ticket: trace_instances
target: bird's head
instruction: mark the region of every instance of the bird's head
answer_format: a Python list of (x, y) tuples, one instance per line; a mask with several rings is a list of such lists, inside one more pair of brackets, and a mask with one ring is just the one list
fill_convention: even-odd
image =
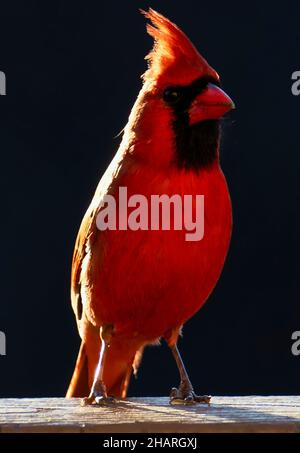
[(151, 22), (147, 27), (147, 31), (154, 39), (154, 47), (146, 57), (150, 66), (143, 76), (144, 84), (130, 116), (127, 128), (130, 138), (137, 146), (143, 159), (159, 165), (176, 165), (180, 167), (197, 169), (210, 164), (218, 159), (218, 151), (220, 135), (220, 119), (235, 106), (232, 101), (220, 87), (220, 79), (217, 73), (198, 52), (184, 33), (174, 24), (156, 11), (151, 9), (147, 12), (141, 11)]

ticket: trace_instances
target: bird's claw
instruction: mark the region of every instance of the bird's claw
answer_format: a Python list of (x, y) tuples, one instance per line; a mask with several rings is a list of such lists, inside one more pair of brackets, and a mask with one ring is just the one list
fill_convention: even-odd
[(113, 405), (117, 402), (116, 401), (113, 397), (109, 397), (101, 394), (93, 394), (87, 397), (83, 398), (82, 397), (81, 404), (82, 406), (95, 405), (102, 406), (106, 406)]
[(109, 397), (107, 394), (106, 386), (102, 380), (97, 380), (93, 385), (91, 390), (89, 396), (82, 399), (81, 401), (81, 405), (84, 406), (90, 405), (107, 406), (112, 405), (116, 403), (116, 401), (113, 397)]
[(211, 397), (206, 395), (202, 396), (200, 396), (196, 395), (192, 388), (185, 389), (180, 386), (179, 389), (173, 387), (170, 393), (170, 404), (173, 405), (193, 405), (199, 403), (206, 404), (210, 404)]

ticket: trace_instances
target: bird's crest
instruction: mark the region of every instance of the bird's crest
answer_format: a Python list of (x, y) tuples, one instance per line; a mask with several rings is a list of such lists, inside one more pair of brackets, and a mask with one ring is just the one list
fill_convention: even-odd
[(206, 60), (202, 57), (188, 38), (176, 25), (159, 13), (150, 8), (147, 12), (141, 10), (145, 17), (151, 21), (151, 24), (147, 24), (147, 31), (154, 39), (154, 47), (146, 57), (149, 63), (148, 69), (143, 76), (144, 80), (156, 80), (162, 78), (168, 78), (170, 83), (174, 78), (174, 83), (188, 83), (204, 75), (218, 78), (217, 74), (208, 64)]

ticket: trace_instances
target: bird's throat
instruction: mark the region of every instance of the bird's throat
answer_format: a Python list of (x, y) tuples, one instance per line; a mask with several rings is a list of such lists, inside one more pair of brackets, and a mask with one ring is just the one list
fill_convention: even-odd
[(178, 166), (182, 168), (199, 170), (212, 164), (218, 157), (218, 151), (221, 131), (220, 120), (209, 120), (200, 122), (190, 126), (188, 123), (188, 117), (183, 114), (179, 115), (176, 115), (173, 124), (173, 128), (175, 136), (176, 150), (176, 157)]

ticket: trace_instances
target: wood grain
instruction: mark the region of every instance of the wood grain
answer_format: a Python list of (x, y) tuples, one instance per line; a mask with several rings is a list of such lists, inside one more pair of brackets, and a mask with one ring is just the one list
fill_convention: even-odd
[(0, 399), (0, 432), (6, 433), (17, 432), (66, 432), (135, 433), (140, 432), (145, 433), (232, 432), (300, 432), (300, 396), (247, 396), (245, 397), (213, 397), (211, 405), (183, 406), (170, 406), (167, 398), (131, 398), (126, 401), (120, 401), (113, 407), (81, 407), (79, 399), (50, 398), (34, 399)]

